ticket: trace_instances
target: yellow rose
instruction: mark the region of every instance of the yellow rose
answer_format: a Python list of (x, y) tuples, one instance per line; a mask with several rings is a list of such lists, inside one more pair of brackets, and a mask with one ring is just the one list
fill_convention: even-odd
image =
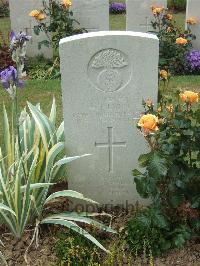
[(186, 23), (187, 21), (187, 24), (193, 25), (197, 24), (197, 19), (194, 17), (189, 17), (191, 18), (187, 19)]
[(65, 8), (69, 8), (72, 4), (70, 0), (63, 0), (63, 5)]
[(138, 123), (138, 126), (142, 128), (143, 128), (145, 135), (146, 135), (151, 132), (158, 131), (158, 117), (155, 117), (157, 116), (150, 114), (146, 114), (148, 115), (143, 115), (140, 119)]
[(198, 102), (198, 93), (191, 91), (186, 91), (182, 93), (179, 94), (181, 95), (179, 95), (182, 102), (189, 102), (191, 104), (197, 102)]
[(173, 15), (169, 13), (165, 15), (167, 16), (166, 17), (168, 20), (172, 20), (173, 16)]
[(37, 10), (33, 10), (29, 13), (29, 17), (30, 16), (35, 18), (39, 16), (40, 12)]
[(168, 79), (169, 73), (165, 70), (161, 70), (160, 73), (160, 78), (166, 80)]
[(183, 45), (187, 44), (188, 43), (187, 39), (180, 37), (176, 39), (176, 44)]

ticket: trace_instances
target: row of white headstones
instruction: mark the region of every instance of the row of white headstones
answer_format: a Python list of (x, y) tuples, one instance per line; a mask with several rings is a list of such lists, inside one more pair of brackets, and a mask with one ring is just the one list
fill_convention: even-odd
[[(137, 168), (137, 162), (139, 155), (148, 151), (143, 135), (135, 127), (142, 111), (142, 99), (151, 99), (156, 105), (158, 89), (159, 40), (155, 35), (142, 32), (126, 31), (97, 31), (69, 37), (60, 41), (60, 52), (62, 87), (65, 133), (67, 149), (70, 155), (92, 154), (90, 156), (70, 164), (68, 171), (69, 181), (69, 188), (83, 193), (88, 197), (92, 198), (109, 208), (118, 205), (125, 208), (129, 207), (137, 201), (142, 202), (136, 190), (133, 180), (132, 169)], [(11, 10), (11, 19), (15, 17), (12, 5), (15, 5), (15, 14), (21, 11), (25, 18), (18, 18), (19, 14), (15, 16), (16, 25), (19, 25), (19, 21), (27, 21), (21, 26), (28, 25), (29, 19), (27, 15), (30, 10), (39, 7), (38, 1), (10, 0)], [(104, 0), (100, 0), (91, 9), (85, 8), (84, 2), (88, 4), (96, 1), (80, 0), (84, 9), (83, 18), (89, 13), (94, 15), (93, 10), (97, 7), (95, 18), (105, 22), (106, 18), (104, 18), (106, 11), (105, 7), (101, 9)], [(132, 4), (132, 12), (126, 14), (134, 19), (136, 12), (141, 22), (140, 3), (148, 3), (145, 9), (149, 12), (149, 1), (137, 0), (138, 7), (134, 8), (134, 0), (127, 1), (128, 10)], [(100, 25), (94, 23), (90, 25), (100, 30)], [(30, 2), (35, 2), (31, 7)]]
[[(23, 0), (9, 0), (10, 6), (11, 28), (18, 32), (22, 30), (33, 37), (28, 46), (27, 55), (31, 57), (42, 54), (47, 58), (52, 58), (53, 54), (53, 49), (43, 46), (41, 50), (38, 49), (38, 43), (47, 38), (43, 33), (38, 36), (34, 34), (33, 28), (37, 21), (28, 16), (29, 12), (34, 9), (41, 9), (43, 0), (31, 0), (27, 1)], [(109, 0), (72, 0), (72, 9), (74, 13), (74, 17), (80, 22), (81, 27), (86, 28), (89, 32), (104, 31), (109, 30)], [(151, 23), (152, 17), (152, 13), (150, 9), (150, 5), (167, 6), (167, 0), (126, 0), (127, 10), (127, 17), (126, 27), (127, 31), (147, 32), (152, 30)], [(188, 0), (187, 9), (187, 18), (193, 16), (200, 20), (200, 5), (199, 0)], [(199, 23), (193, 27), (193, 32), (197, 35), (197, 39), (194, 43), (195, 48), (200, 48), (200, 23)]]

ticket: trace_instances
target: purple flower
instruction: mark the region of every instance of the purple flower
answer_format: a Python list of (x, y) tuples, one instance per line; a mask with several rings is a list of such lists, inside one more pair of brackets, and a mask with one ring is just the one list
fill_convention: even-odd
[(10, 47), (11, 51), (12, 51), (17, 48), (19, 47), (22, 48), (25, 43), (31, 39), (31, 36), (26, 35), (24, 32), (21, 32), (17, 34), (13, 31), (11, 31), (10, 34)]
[(17, 71), (14, 66), (10, 66), (1, 72), (0, 73), (0, 78), (2, 85), (5, 89), (7, 89), (11, 88), (9, 87), (14, 85), (20, 87), (18, 88), (22, 88), (24, 86), (24, 82), (23, 80), (19, 80), (18, 82), (17, 77)]
[(190, 73), (200, 73), (200, 50), (193, 50), (189, 52), (186, 56), (186, 71)]
[(125, 3), (113, 2), (112, 4), (111, 2), (109, 9), (111, 14), (121, 14), (126, 12), (126, 5)]
[(24, 86), (24, 81), (23, 80), (19, 80), (18, 82), (18, 86), (19, 88), (23, 88)]
[(1, 82), (4, 88), (8, 89), (9, 88), (11, 83), (15, 83), (17, 79), (17, 70), (12, 66), (10, 66), (4, 70), (0, 73), (0, 76)]

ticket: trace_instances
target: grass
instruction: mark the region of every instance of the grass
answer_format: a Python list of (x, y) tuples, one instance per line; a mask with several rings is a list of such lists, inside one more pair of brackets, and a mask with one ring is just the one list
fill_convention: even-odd
[(125, 30), (126, 28), (126, 16), (125, 14), (122, 14), (118, 15), (110, 15), (110, 29), (113, 30)]
[[(29, 80), (25, 81), (25, 88), (18, 91), (18, 97), (20, 109), (21, 110), (26, 106), (26, 102), (29, 101), (34, 104), (39, 103), (41, 104), (41, 109), (47, 114), (49, 114), (52, 102), (53, 97), (55, 97), (57, 106), (57, 116), (58, 120), (57, 123), (59, 124), (63, 119), (62, 103), (61, 94), (61, 88), (60, 81), (58, 80), (41, 80), (43, 81), (36, 80), (32, 80), (28, 81)], [(2, 89), (0, 85), (0, 121), (1, 123), (3, 118), (2, 114), (3, 106), (4, 103), (6, 107), (9, 115), (11, 112), (11, 102), (10, 97), (7, 92), (3, 89)], [(0, 136), (2, 136), (2, 129), (0, 125)]]
[(186, 16), (185, 12), (178, 12), (180, 13), (176, 13), (173, 15), (176, 22), (176, 25), (181, 28), (184, 29), (185, 27), (185, 20)]

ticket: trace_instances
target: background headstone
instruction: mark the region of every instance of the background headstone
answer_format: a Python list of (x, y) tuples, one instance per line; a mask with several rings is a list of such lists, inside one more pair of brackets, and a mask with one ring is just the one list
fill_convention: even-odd
[(153, 16), (151, 8), (152, 5), (158, 6), (162, 6), (167, 7), (167, 0), (127, 0), (126, 3), (127, 7), (126, 24), (126, 29), (128, 30), (140, 32), (145, 32), (152, 31), (153, 29), (151, 25), (151, 22), (153, 18)]
[[(186, 18), (186, 20), (190, 18), (191, 17), (195, 17), (197, 20), (197, 24), (195, 25), (190, 25), (191, 31), (192, 29), (192, 33), (196, 35), (196, 40), (193, 40), (192, 43), (194, 48), (196, 49), (200, 49), (200, 1), (198, 0), (187, 0)], [(186, 23), (186, 27), (187, 29), (187, 25)]]
[(11, 25), (11, 29), (15, 31), (17, 33), (21, 31), (25, 32), (27, 35), (31, 35), (32, 39), (27, 43), (27, 56), (32, 57), (39, 55), (42, 55), (47, 58), (52, 58), (53, 56), (53, 49), (50, 47), (45, 47), (43, 44), (41, 49), (38, 49), (38, 43), (44, 40), (48, 40), (45, 34), (41, 32), (39, 36), (35, 35), (33, 27), (37, 24), (36, 20), (28, 15), (30, 12), (35, 9), (40, 10), (43, 8), (42, 0), (9, 0), (10, 13)]
[(159, 44), (157, 37), (152, 34), (114, 31), (112, 32), (99, 32), (83, 34), (62, 39), (60, 43), (60, 52), (62, 83), (65, 131), (67, 150), (71, 156), (88, 153), (93, 155), (73, 163), (69, 169), (69, 188), (78, 191), (102, 204), (111, 204), (116, 205), (136, 202), (139, 198), (133, 183), (132, 169), (136, 168), (139, 155), (147, 149), (144, 138), (136, 127), (136, 122), (143, 110), (142, 99), (150, 98), (156, 103), (158, 88), (158, 66)]
[(80, 23), (80, 27), (85, 28), (88, 32), (95, 31), (109, 30), (109, 0), (71, 0), (72, 4), (71, 8), (74, 14), (74, 18)]

